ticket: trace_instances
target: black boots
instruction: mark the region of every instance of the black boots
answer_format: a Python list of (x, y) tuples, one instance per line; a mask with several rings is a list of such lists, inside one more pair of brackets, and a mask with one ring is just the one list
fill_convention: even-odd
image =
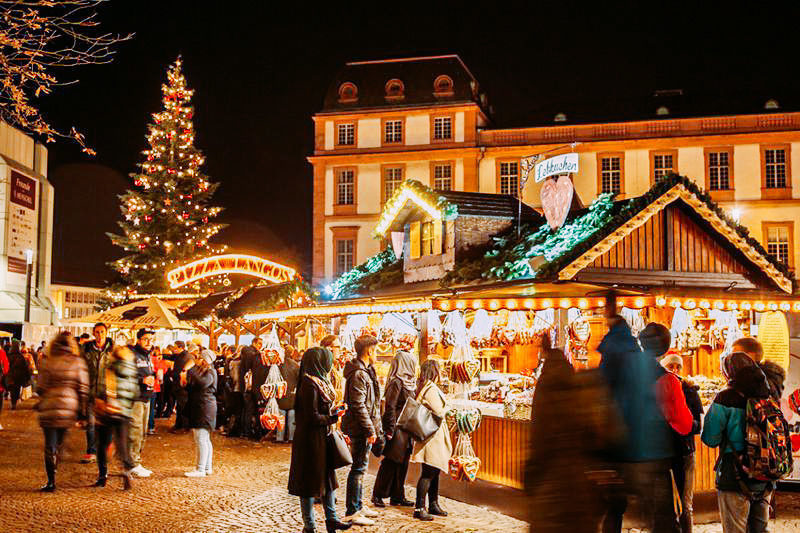
[(414, 507), (416, 503), (412, 501), (405, 498), (401, 500), (390, 500), (390, 505), (393, 506)]
[(381, 508), (385, 508), (386, 506), (382, 498), (378, 498), (374, 496), (373, 496), (371, 500), (372, 504), (376, 507)]
[(45, 449), (45, 467), (48, 480), (46, 484), (39, 489), (42, 492), (54, 492), (56, 488), (55, 484), (55, 480), (57, 460), (57, 455)]
[(433, 521), (434, 519), (424, 508), (422, 509), (416, 509), (413, 514), (413, 518), (423, 521)]
[(449, 515), (446, 511), (442, 510), (438, 503), (438, 501), (434, 501), (429, 503), (428, 511), (430, 515), (435, 515), (445, 517)]
[(102, 475), (98, 477), (96, 481), (93, 485), (93, 487), (105, 487), (106, 485), (107, 479), (105, 475)]
[(327, 533), (334, 533), (337, 531), (342, 531), (350, 529), (352, 526), (352, 524), (348, 522), (342, 522), (338, 520), (326, 520), (326, 527)]
[(56, 487), (54, 481), (47, 480), (49, 481), (39, 489), (40, 492), (44, 492), (51, 493), (55, 491)]

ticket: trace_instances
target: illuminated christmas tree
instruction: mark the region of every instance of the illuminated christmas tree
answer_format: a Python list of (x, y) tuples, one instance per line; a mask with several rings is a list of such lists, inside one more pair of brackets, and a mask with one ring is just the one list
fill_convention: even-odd
[(138, 165), (140, 172), (132, 174), (134, 188), (120, 197), (123, 220), (118, 222), (123, 234), (108, 234), (114, 244), (124, 249), (129, 254), (109, 264), (120, 274), (120, 282), (114, 285), (111, 292), (118, 297), (123, 295), (164, 293), (169, 291), (165, 273), (178, 265), (197, 259), (221, 253), (225, 247), (211, 245), (209, 240), (225, 226), (212, 221), (223, 208), (210, 206), (211, 197), (218, 186), (199, 170), (204, 162), (204, 155), (194, 146), (193, 109), (190, 104), (194, 91), (187, 88), (180, 56), (167, 71), (168, 82), (162, 86), (163, 110), (153, 114), (147, 137), (149, 148), (143, 152), (145, 160)]

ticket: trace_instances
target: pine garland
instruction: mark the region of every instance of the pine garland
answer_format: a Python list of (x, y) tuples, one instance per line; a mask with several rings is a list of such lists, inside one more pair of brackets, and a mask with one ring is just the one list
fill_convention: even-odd
[[(325, 288), (325, 296), (334, 300), (354, 294), (364, 290), (373, 290), (402, 282), (402, 262), (397, 259), (394, 250), (390, 247), (374, 256), (342, 275)], [(399, 280), (396, 272), (400, 273)]]

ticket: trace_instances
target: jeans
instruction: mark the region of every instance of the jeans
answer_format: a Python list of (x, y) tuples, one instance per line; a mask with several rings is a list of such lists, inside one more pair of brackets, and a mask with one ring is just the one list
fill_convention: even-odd
[[(316, 527), (315, 524), (314, 501), (313, 497), (308, 498), (300, 497), (300, 502), (301, 512), (305, 529), (314, 531)], [(323, 495), (322, 502), (325, 514), (326, 520), (337, 520), (335, 505), (335, 491), (331, 490)]]
[(96, 424), (98, 446), (97, 453), (98, 475), (102, 478), (107, 477), (107, 471), (108, 459), (107, 455), (109, 446), (112, 440), (115, 442), (116, 452), (122, 463), (125, 470), (130, 470), (135, 466), (131, 458), (129, 448), (129, 437), (130, 421), (126, 419), (122, 420), (108, 421), (103, 424)]
[(756, 500), (752, 501), (739, 491), (718, 491), (718, 501), (722, 526), (724, 533), (767, 533), (769, 516), (770, 502), (772, 495), (772, 489), (768, 489), (762, 493), (752, 494)]
[(155, 430), (156, 398), (155, 392), (151, 397), (149, 403), (149, 412), (148, 423), (147, 427), (149, 431)]
[(210, 473), (212, 472), (212, 461), (213, 447), (211, 442), (209, 430), (201, 428), (192, 430), (196, 447), (196, 470), (201, 472)]
[(694, 486), (695, 454), (693, 453), (684, 457), (684, 484), (682, 492), (682, 513), (679, 519), (682, 533), (691, 533), (693, 526), (693, 506)]
[(43, 427), (44, 439), (44, 454), (46, 473), (47, 471), (48, 482), (54, 483), (58, 460), (66, 433), (66, 428), (61, 428)]
[(621, 530), (623, 517), (628, 505), (628, 496), (637, 496), (640, 503), (644, 527), (649, 529), (652, 533), (679, 533), (680, 529), (673, 505), (673, 499), (671, 473), (671, 459), (636, 463), (619, 463), (615, 465), (624, 482), (623, 486), (609, 486), (607, 501), (608, 506), (602, 529), (603, 533), (617, 533)]
[(87, 441), (86, 452), (87, 455), (96, 455), (97, 450), (96, 421), (90, 401), (88, 417), (85, 428), (86, 434), (86, 443)]
[(353, 462), (348, 476), (346, 488), (346, 515), (350, 516), (362, 509), (363, 483), (363, 477), (368, 465), (370, 447), (365, 436), (351, 437), (351, 451)]
[(425, 503), (426, 495), (430, 506), (431, 505), (438, 502), (438, 495), (440, 470), (432, 466), (422, 463), (420, 477), (417, 484), (417, 492), (415, 509), (420, 510), (426, 509)]
[(146, 429), (149, 416), (149, 401), (134, 401), (132, 411), (132, 419), (130, 424), (129, 441), (129, 449), (133, 463), (138, 467), (141, 463), (141, 454), (146, 436)]
[(22, 386), (18, 385), (11, 385), (9, 388), (12, 410), (16, 410), (16, 405), (19, 400), (21, 393)]
[(293, 439), (295, 428), (295, 412), (294, 408), (289, 410), (280, 410), (280, 413), (284, 416), (285, 424), (284, 429), (279, 429), (276, 433), (276, 442), (291, 442)]

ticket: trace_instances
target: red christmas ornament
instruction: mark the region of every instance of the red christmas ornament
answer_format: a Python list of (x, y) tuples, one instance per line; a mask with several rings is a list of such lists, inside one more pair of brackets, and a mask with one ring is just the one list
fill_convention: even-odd
[(152, 221), (152, 216), (148, 215), (145, 216), (145, 221), (149, 222)]
[(143, 249), (146, 248), (146, 244), (144, 243), (139, 243), (138, 247), (139, 249)]
[(202, 223), (208, 223), (208, 219), (209, 221), (208, 217), (203, 217), (202, 221), (204, 222)]
[(185, 212), (182, 213), (182, 217), (185, 221), (186, 220), (189, 218), (189, 214)]
[(134, 182), (135, 186), (140, 186), (142, 185), (142, 181), (140, 180), (135, 180)]

